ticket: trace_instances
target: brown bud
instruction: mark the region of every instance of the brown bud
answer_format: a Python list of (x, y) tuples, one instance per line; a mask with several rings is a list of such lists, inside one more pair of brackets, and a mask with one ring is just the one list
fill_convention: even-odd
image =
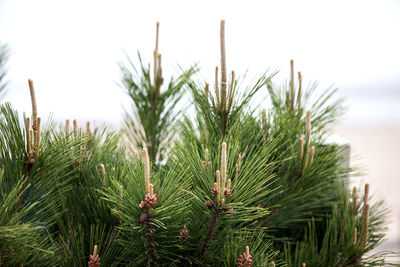
[(142, 213), (140, 217), (140, 222), (143, 223), (147, 221), (148, 221), (148, 213), (146, 212), (144, 213)]
[(28, 164), (28, 166), (32, 167), (35, 162), (35, 160), (36, 159), (33, 158), (29, 159)]
[(180, 232), (179, 239), (180, 243), (184, 243), (188, 238), (189, 232), (186, 227), (185, 225), (184, 227)]

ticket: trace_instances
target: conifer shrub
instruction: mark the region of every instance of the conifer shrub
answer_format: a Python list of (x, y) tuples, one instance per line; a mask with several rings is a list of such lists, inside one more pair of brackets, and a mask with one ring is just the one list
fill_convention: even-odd
[[(195, 82), (191, 79), (192, 69), (179, 78), (179, 91), (185, 86), (195, 109), (195, 121), (184, 115), (175, 131), (175, 141), (162, 149), (161, 142), (154, 142), (154, 136), (169, 136), (171, 122), (168, 114), (164, 118), (167, 124), (152, 125), (164, 111), (170, 114), (173, 110), (161, 103), (153, 105), (153, 90), (160, 94), (161, 69), (156, 47), (154, 80), (146, 68), (134, 74), (123, 68), (123, 82), (127, 84), (139, 79), (129, 91), (139, 113), (153, 107), (160, 110), (140, 118), (143, 136), (127, 144), (121, 136), (125, 134), (107, 130), (91, 129), (89, 122), (84, 130), (79, 128), (76, 120), (66, 120), (60, 131), (52, 121), (43, 126), (38, 113), (33, 82), (29, 80), (32, 105), (32, 116), (20, 115), (7, 103), (0, 106), (0, 266), (276, 266), (396, 266), (388, 258), (396, 253), (375, 253), (371, 251), (384, 241), (385, 220), (387, 212), (382, 203), (370, 199), (368, 183), (363, 189), (348, 189), (348, 179), (353, 171), (344, 164), (343, 146), (324, 142), (331, 128), (343, 112), (341, 99), (335, 100), (335, 90), (329, 89), (314, 101), (316, 84), (304, 87), (301, 72), (295, 81), (293, 60), (289, 83), (277, 88), (272, 82), (275, 72), (266, 72), (252, 85), (241, 89), (233, 71), (228, 79), (225, 61), (224, 20), (221, 24), (221, 67), (217, 69), (214, 86)], [(269, 110), (261, 111), (251, 103), (261, 90), (267, 92), (272, 104)], [(142, 141), (141, 155), (128, 155), (126, 146), (134, 146), (137, 151)], [(155, 133), (152, 138), (146, 133)]]

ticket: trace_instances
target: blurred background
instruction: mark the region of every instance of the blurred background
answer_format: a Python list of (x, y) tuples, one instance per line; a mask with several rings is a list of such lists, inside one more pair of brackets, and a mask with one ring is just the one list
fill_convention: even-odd
[(388, 240), (380, 249), (400, 250), (400, 180), (398, 168), (400, 161), (400, 1), (394, 1), (204, 1), (86, 1), (0, 0), (0, 43), (7, 44), (10, 50), (10, 58), (7, 65), (7, 93), (1, 101), (8, 101), (21, 112), (31, 113), (30, 99), (27, 80), (31, 77), (35, 84), (39, 115), (46, 119), (51, 113), (56, 121), (62, 122), (66, 119), (79, 119), (81, 126), (88, 120), (98, 125), (110, 125), (117, 128), (122, 120), (123, 107), (129, 107), (129, 99), (119, 84), (121, 76), (117, 63), (125, 60), (127, 55), (137, 64), (137, 50), (141, 53), (144, 62), (151, 62), (155, 41), (155, 24), (160, 21), (160, 40), (159, 51), (162, 55), (164, 77), (177, 76), (178, 65), (185, 68), (197, 62), (201, 70), (197, 79), (213, 83), (214, 69), (219, 63), (219, 20), (226, 19), (227, 68), (239, 74), (247, 73), (247, 77), (254, 78), (268, 69), (280, 71), (274, 80), (278, 84), (287, 81), (290, 69), (289, 60), (294, 58), (296, 71), (302, 71), (304, 82), (319, 81), (321, 90), (332, 85), (340, 89), (338, 95), (346, 98), (347, 115), (334, 131), (351, 145), (351, 165), (361, 167), (364, 175), (353, 179), (354, 184), (370, 183), (372, 192), (379, 198), (385, 199), (392, 212), (387, 236)]

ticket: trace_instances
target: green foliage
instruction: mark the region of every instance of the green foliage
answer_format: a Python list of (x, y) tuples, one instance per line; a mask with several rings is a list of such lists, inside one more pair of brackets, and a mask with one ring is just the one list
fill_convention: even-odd
[(329, 214), (327, 220), (320, 222), (313, 220), (309, 222), (301, 242), (287, 243), (284, 250), (284, 257), (290, 266), (300, 266), (304, 261), (311, 266), (397, 266), (385, 260), (385, 257), (390, 256), (391, 252), (379, 253), (372, 253), (371, 251), (385, 240), (382, 227), (387, 215), (387, 210), (382, 207), (382, 202), (379, 202), (371, 207), (367, 236), (367, 242), (363, 243), (363, 213), (361, 207), (365, 208), (365, 203), (361, 202), (354, 206), (349, 194), (345, 194), (334, 206), (331, 214)]
[(100, 254), (101, 252), (103, 264), (112, 263), (117, 252), (116, 251), (114, 239), (117, 234), (114, 229), (118, 222), (117, 220), (111, 213), (105, 202), (101, 200), (99, 191), (107, 187), (111, 178), (118, 174), (114, 166), (117, 166), (123, 162), (123, 153), (118, 146), (119, 137), (112, 132), (100, 131), (95, 130), (92, 135), (90, 132), (79, 132), (77, 137), (70, 134), (64, 136), (60, 134), (60, 138), (80, 143), (80, 145), (70, 150), (71, 154), (75, 155), (75, 160), (69, 162), (70, 175), (74, 178), (70, 180), (71, 191), (67, 194), (63, 205), (64, 211), (57, 222), (55, 231), (59, 234), (62, 253), (66, 255), (64, 261), (66, 266), (79, 266), (86, 265), (88, 258), (88, 251), (92, 251), (94, 244), (98, 245)]
[[(179, 243), (179, 234), (184, 225), (184, 218), (189, 211), (188, 206), (188, 202), (190, 197), (183, 189), (184, 185), (178, 184), (176, 178), (184, 174), (172, 168), (161, 181), (159, 175), (153, 176), (151, 180), (157, 190), (158, 201), (156, 206), (151, 211), (145, 212), (140, 209), (139, 205), (145, 198), (144, 167), (137, 161), (130, 163), (125, 163), (121, 170), (121, 177), (124, 177), (119, 181), (112, 179), (112, 184), (105, 192), (105, 198), (110, 204), (112, 208), (112, 213), (119, 219), (119, 225), (120, 237), (117, 241), (123, 249), (123, 254), (120, 259), (121, 264), (131, 266), (143, 266), (148, 264), (153, 265), (157, 262), (161, 265), (172, 266), (180, 261), (181, 247)], [(148, 216), (148, 220), (140, 220), (141, 216)]]
[[(51, 123), (41, 131), (40, 152), (33, 156), (27, 153), (27, 131), (21, 127), (18, 115), (11, 108), (9, 104), (5, 104), (1, 109), (0, 127), (1, 167), (4, 173), (1, 183), (2, 189), (0, 196), (0, 201), (4, 203), (1, 207), (0, 213), (4, 215), (1, 223), (0, 236), (7, 239), (2, 243), (7, 247), (1, 250), (2, 254), (7, 260), (7, 264), (20, 263), (28, 264), (74, 266), (86, 265), (88, 260), (88, 251), (92, 249), (95, 243), (99, 245), (102, 254), (104, 263), (112, 262), (115, 255), (113, 238), (117, 235), (113, 231), (116, 221), (103, 201), (101, 202), (98, 190), (107, 186), (107, 178), (101, 174), (100, 163), (110, 168), (124, 158), (124, 154), (118, 147), (118, 136), (112, 133), (96, 131), (92, 134), (77, 131), (78, 135), (54, 131), (55, 127)], [(8, 234), (12, 229), (21, 231), (13, 235)], [(25, 123), (25, 128), (30, 126)]]
[[(151, 76), (150, 64), (146, 68), (143, 63), (140, 55), (138, 52), (139, 68), (127, 57), (128, 64), (120, 63), (120, 68), (122, 76), (122, 87), (125, 88), (130, 98), (132, 106), (130, 110), (125, 110), (123, 126), (125, 136), (129, 144), (128, 149), (131, 154), (137, 154), (144, 145), (148, 148), (151, 161), (158, 163), (163, 162), (175, 136), (175, 130), (174, 126), (175, 122), (179, 117), (180, 111), (177, 106), (183, 95), (184, 91), (184, 87), (193, 74), (197, 71), (197, 66), (192, 67), (187, 70), (182, 70), (182, 72), (176, 79), (172, 77), (165, 87), (161, 64), (161, 56), (158, 52), (158, 24), (157, 24), (156, 47), (154, 54), (154, 70)], [(163, 86), (166, 89), (162, 90)]]
[[(219, 140), (226, 140), (225, 135), (232, 135), (241, 134), (241, 138), (242, 148), (246, 147), (249, 143), (245, 137), (249, 137), (247, 130), (255, 128), (247, 126), (255, 121), (252, 115), (256, 109), (249, 106), (251, 99), (264, 87), (271, 82), (271, 80), (276, 73), (269, 74), (266, 71), (254, 84), (249, 86), (244, 89), (240, 90), (238, 81), (234, 80), (234, 74), (232, 73), (230, 86), (230, 92), (225, 94), (228, 98), (224, 101), (219, 97), (222, 93), (216, 88), (215, 93), (210, 92), (207, 84), (204, 86), (197, 84), (193, 81), (188, 82), (188, 87), (197, 113), (195, 125), (186, 117), (180, 128), (182, 129), (181, 136), (188, 136), (197, 133), (201, 134), (198, 143), (208, 146), (217, 147)], [(222, 106), (223, 104), (232, 103), (227, 106)]]
[[(306, 261), (312, 266), (335, 266), (340, 260), (343, 267), (351, 263), (354, 258), (359, 259), (367, 266), (385, 262), (384, 254), (365, 254), (380, 244), (383, 232), (384, 216), (379, 219), (371, 213), (369, 225), (376, 237), (367, 240), (367, 249), (359, 250), (357, 255), (346, 259), (341, 249), (331, 250), (332, 247), (352, 246), (351, 240), (340, 241), (333, 238), (334, 234), (342, 233), (341, 226), (336, 221), (346, 209), (342, 203), (346, 199), (348, 179), (352, 171), (345, 164), (346, 147), (324, 143), (331, 128), (340, 118), (343, 113), (342, 99), (334, 100), (336, 89), (329, 88), (316, 98), (316, 82), (304, 90), (301, 86), (301, 79), (295, 94), (283, 93), (292, 89), (277, 88), (270, 82), (270, 78), (263, 77), (263, 88), (267, 88), (271, 99), (272, 106), (268, 113), (264, 111), (261, 121), (254, 116), (254, 109), (248, 106), (250, 101), (244, 98), (245, 103), (234, 116), (228, 116), (235, 112), (221, 115), (216, 99), (217, 92), (211, 97), (207, 87), (190, 82), (189, 87), (197, 113), (195, 124), (187, 117), (181, 125), (181, 141), (175, 146), (169, 164), (173, 165), (178, 164), (185, 166), (192, 175), (192, 188), (201, 189), (204, 196), (215, 180), (214, 175), (218, 165), (214, 162), (209, 166), (208, 158), (218, 158), (218, 148), (224, 139), (234, 151), (229, 152), (236, 159), (228, 164), (228, 176), (232, 178), (233, 195), (242, 195), (253, 206), (266, 208), (268, 213), (261, 215), (250, 223), (244, 223), (241, 227), (266, 227), (264, 241), (273, 240), (273, 249), (286, 252), (273, 258), (283, 260), (290, 266), (299, 266)], [(255, 183), (257, 189), (248, 183), (243, 184), (246, 190), (240, 191), (235, 182), (240, 180), (242, 171), (261, 170), (245, 176), (244, 181)], [(325, 262), (317, 259), (323, 253), (331, 255)], [(355, 228), (349, 223), (345, 230), (347, 234)], [(239, 156), (241, 161), (239, 171), (235, 173), (235, 164), (239, 162)], [(211, 169), (206, 177), (202, 168), (206, 166)], [(228, 126), (225, 135), (221, 128), (225, 122)], [(312, 232), (319, 233), (314, 239), (309, 239)], [(296, 247), (291, 244), (302, 244), (303, 251)], [(290, 104), (294, 95), (296, 106)], [(246, 93), (244, 97), (252, 97), (253, 93)], [(233, 89), (238, 84), (232, 79)], [(311, 112), (306, 112), (306, 107), (311, 107)], [(316, 243), (311, 247), (310, 240)], [(263, 155), (268, 155), (264, 162)]]
[[(0, 264), (6, 266), (20, 265), (20, 263), (31, 264), (45, 264), (50, 262), (54, 262), (54, 248), (51, 243), (50, 237), (45, 228), (42, 224), (35, 222), (30, 222), (25, 219), (34, 212), (39, 203), (33, 202), (17, 212), (14, 208), (24, 192), (22, 190), (25, 180), (21, 179), (17, 184), (10, 185), (9, 181), (4, 178), (4, 174), (2, 171), (0, 181), (0, 234)], [(28, 186), (26, 190), (30, 189)]]
[[(272, 83), (273, 74), (264, 73), (253, 86), (241, 90), (233, 72), (230, 83), (226, 83), (226, 71), (224, 61), (220, 81), (212, 93), (207, 85), (199, 85), (190, 80), (195, 68), (186, 71), (176, 80), (172, 79), (165, 91), (161, 92), (163, 81), (159, 55), (156, 44), (153, 80), (150, 75), (150, 67), (145, 68), (140, 60), (140, 71), (136, 69), (130, 60), (128, 67), (120, 65), (124, 77), (122, 82), (133, 102), (134, 113), (126, 113), (124, 133), (134, 150), (143, 149), (143, 159), (134, 156), (128, 159), (120, 134), (107, 130), (80, 130), (74, 121), (74, 128), (58, 131), (51, 121), (40, 130), (40, 120), (24, 118), (24, 124), (8, 102), (0, 107), (0, 265), (11, 266), (99, 266), (149, 266), (300, 266), (303, 262), (310, 266), (396, 266), (388, 258), (396, 253), (374, 253), (373, 249), (383, 242), (387, 211), (382, 202), (373, 203), (368, 194), (368, 185), (361, 201), (360, 194), (348, 192), (348, 178), (353, 171), (345, 165), (345, 147), (325, 142), (330, 129), (338, 120), (343, 112), (341, 99), (335, 100), (335, 90), (329, 89), (316, 98), (316, 83), (304, 90), (300, 74), (296, 89), (293, 74), (289, 84), (277, 89)], [(196, 112), (193, 122), (187, 115), (180, 121), (178, 136), (173, 138), (176, 113), (175, 108), (182, 95), (184, 85), (189, 89)], [(262, 90), (268, 91), (272, 106), (259, 114), (257, 108), (251, 105), (253, 99)]]

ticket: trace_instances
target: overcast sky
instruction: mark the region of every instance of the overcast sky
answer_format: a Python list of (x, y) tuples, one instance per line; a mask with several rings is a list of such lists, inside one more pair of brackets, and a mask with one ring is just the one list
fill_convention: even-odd
[(323, 88), (333, 84), (341, 89), (340, 94), (347, 97), (347, 103), (350, 109), (347, 117), (351, 120), (388, 120), (400, 123), (400, 1), (200, 1), (110, 1), (0, 0), (0, 42), (9, 44), (12, 52), (9, 64), (9, 91), (5, 99), (11, 102), (18, 110), (30, 113), (30, 101), (27, 78), (34, 79), (39, 112), (44, 117), (53, 112), (55, 119), (76, 118), (111, 122), (117, 125), (121, 120), (122, 106), (129, 103), (124, 91), (118, 85), (120, 75), (117, 63), (123, 60), (126, 53), (137, 63), (136, 51), (140, 51), (146, 63), (151, 61), (154, 45), (156, 21), (161, 21), (159, 51), (163, 56), (164, 78), (174, 75), (177, 64), (186, 68), (197, 61), (201, 68), (199, 78), (212, 82), (214, 69), (219, 63), (219, 20), (226, 19), (227, 68), (241, 74), (248, 70), (248, 77), (254, 77), (268, 69), (279, 69), (281, 74), (274, 81), (281, 84), (288, 76), (290, 58), (294, 59), (296, 70), (302, 71), (305, 81), (318, 80)]

